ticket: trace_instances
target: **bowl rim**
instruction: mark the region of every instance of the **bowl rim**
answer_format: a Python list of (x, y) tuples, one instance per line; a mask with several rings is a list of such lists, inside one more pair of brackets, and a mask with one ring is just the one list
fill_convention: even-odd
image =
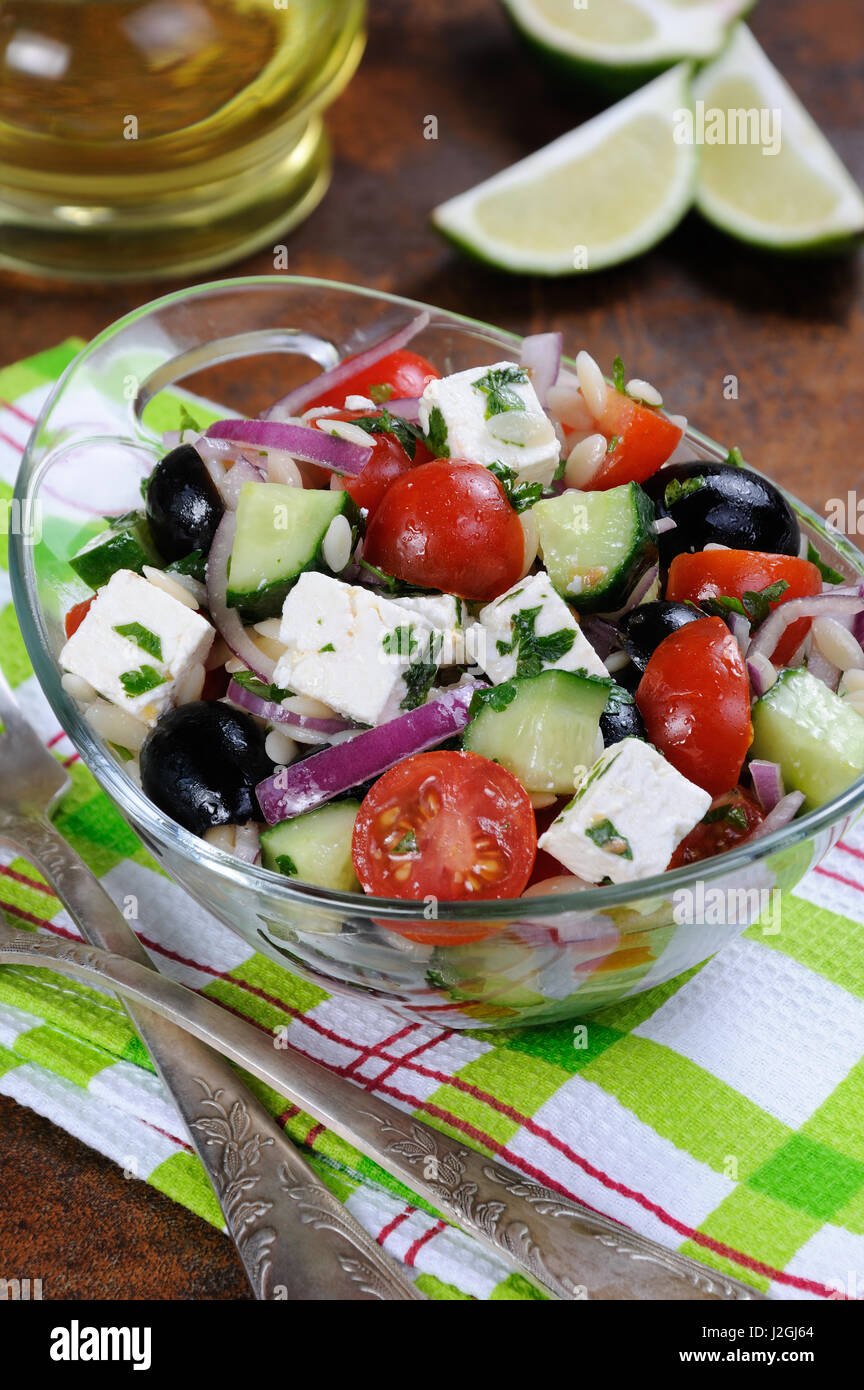
[[(36, 587), (35, 549), (19, 531), (10, 533), (9, 560), (11, 589), (21, 631), (36, 677), (52, 709), (89, 771), (139, 836), (200, 863), (236, 886), (282, 899), (286, 907), (341, 911), (347, 917), (375, 915), (393, 923), (410, 921), (414, 930), (423, 931), (427, 923), (418, 921), (419, 902), (347, 893), (295, 882), (260, 866), (247, 864), (186, 830), (155, 806), (104, 747), (60, 682), (62, 674), (50, 646)], [(496, 922), (502, 925), (513, 919), (544, 919), (575, 911), (582, 915), (606, 912), (635, 901), (673, 897), (679, 890), (745, 869), (832, 826), (864, 806), (864, 774), (837, 797), (778, 830), (711, 859), (625, 884), (590, 887), (569, 893), (469, 902), (436, 901), (434, 919), (427, 919), (431, 935), (439, 922)], [(49, 419), (56, 400), (79, 367), (107, 341), (142, 318), (169, 305), (217, 294), (295, 285), (308, 290), (338, 291), (377, 303), (432, 314), (432, 323), (443, 321), (489, 336), (517, 351), (523, 337), (472, 317), (389, 292), (329, 279), (282, 274), (227, 278), (186, 287), (155, 298), (117, 319), (89, 341), (58, 378), (32, 429), (17, 477), (14, 496), (21, 507), (30, 505), (44, 464), (33, 459), (30, 449)], [(825, 520), (773, 479), (798, 514), (864, 575), (864, 556), (845, 534), (829, 531)], [(721, 461), (729, 450), (688, 425), (686, 438)], [(573, 360), (565, 356), (562, 362), (576, 369)]]

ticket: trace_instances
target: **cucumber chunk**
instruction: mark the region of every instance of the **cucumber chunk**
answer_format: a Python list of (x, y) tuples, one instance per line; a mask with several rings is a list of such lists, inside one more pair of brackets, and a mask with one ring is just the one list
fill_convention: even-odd
[(162, 568), (164, 563), (156, 551), (144, 513), (132, 512), (113, 520), (107, 529), (89, 541), (68, 563), (85, 584), (95, 590), (105, 585), (116, 571), (127, 568), (141, 575), (144, 564)]
[(238, 608), (245, 620), (257, 621), (280, 614), (285, 597), (302, 572), (312, 568), (331, 573), (323, 560), (322, 545), (329, 526), (336, 516), (345, 514), (355, 535), (360, 523), (359, 510), (347, 491), (311, 490), (271, 483), (247, 482), (241, 488), (237, 514), (237, 528), (230, 561), (227, 600), (229, 606)]
[(518, 678), (502, 686), (494, 687), (463, 734), (463, 747), (497, 762), (513, 773), (529, 791), (572, 794), (578, 780), (576, 769), (587, 770), (595, 761), (600, 718), (608, 700), (611, 683), (603, 679), (549, 668), (536, 676)]
[(329, 804), (275, 825), (261, 833), (261, 848), (262, 864), (266, 868), (306, 882), (337, 891), (359, 891), (360, 886), (354, 871), (351, 852), (353, 828), (360, 802), (346, 800)]
[(780, 764), (786, 789), (804, 791), (807, 810), (822, 805), (838, 795), (864, 772), (864, 719), (821, 681), (800, 666), (782, 672), (773, 686), (753, 706), (752, 717), (754, 736), (751, 752), (753, 757)]
[(540, 543), (545, 567), (556, 590), (580, 612), (611, 612), (623, 606), (638, 577), (657, 557), (656, 537), (653, 528), (655, 514), (652, 501), (637, 483), (630, 483), (603, 491), (584, 492), (570, 489), (557, 497), (538, 502), (532, 511), (538, 523)]

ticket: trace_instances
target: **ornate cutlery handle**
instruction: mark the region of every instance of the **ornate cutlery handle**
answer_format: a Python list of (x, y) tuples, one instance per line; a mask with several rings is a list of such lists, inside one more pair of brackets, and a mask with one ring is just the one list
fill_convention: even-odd
[[(116, 983), (100, 965), (103, 956), (134, 970), (145, 986), (125, 1006), (189, 1132), (193, 1144), (209, 1176), (255, 1295), (260, 1300), (418, 1300), (422, 1297), (326, 1187), (263, 1107), (222, 1057), (166, 1018), (151, 995), (161, 979), (125, 918), (90, 871), (50, 823), (4, 812), (0, 818), (0, 837), (14, 844), (39, 865), (92, 946), (60, 943), (26, 933), (12, 933), (19, 944), (3, 952), (3, 958), (59, 966), (83, 965), (85, 977), (103, 986)], [(9, 940), (10, 932), (0, 928), (0, 943)]]
[(18, 934), (13, 941), (0, 936), (0, 959), (50, 960), (56, 967), (109, 986), (160, 1011), (290, 1098), (305, 1111), (367, 1155), (511, 1264), (519, 1267), (535, 1284), (562, 1299), (750, 1299), (762, 1296), (748, 1286), (656, 1244), (465, 1147), (300, 1054), (274, 1048), (273, 1042), (212, 1002), (139, 965), (79, 946)]

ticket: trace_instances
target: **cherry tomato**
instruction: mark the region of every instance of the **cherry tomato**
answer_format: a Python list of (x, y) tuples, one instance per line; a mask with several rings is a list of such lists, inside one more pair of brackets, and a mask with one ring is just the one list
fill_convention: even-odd
[(610, 447), (590, 485), (594, 489), (603, 490), (633, 481), (641, 483), (653, 475), (671, 456), (681, 439), (683, 431), (655, 409), (640, 404), (621, 392), (608, 387), (604, 411), (594, 422), (594, 430), (605, 436)]
[(371, 387), (390, 387), (390, 399), (416, 398), (420, 395), (429, 381), (438, 378), (439, 374), (431, 364), (419, 355), (403, 349), (386, 355), (367, 368), (362, 369), (334, 389), (326, 390), (308, 403), (305, 409), (326, 406), (342, 407), (348, 395), (360, 395), (369, 397)]
[[(529, 881), (536, 853), (536, 831), (532, 806), (527, 792), (515, 776), (495, 762), (470, 752), (441, 751), (418, 754), (397, 764), (376, 781), (360, 806), (353, 832), (353, 862), (363, 890), (376, 895), (416, 900), (432, 897), (444, 901), (494, 899), (519, 896)], [(496, 929), (481, 923), (431, 923), (418, 923), (415, 938), (431, 943), (477, 940)], [(387, 923), (392, 929), (411, 935), (401, 924)]]
[[(789, 586), (771, 609), (790, 599), (815, 595), (822, 592), (822, 579), (818, 568), (810, 562), (800, 558), (762, 552), (728, 549), (677, 555), (670, 564), (666, 598), (671, 600), (699, 602), (722, 595), (741, 599), (746, 591), (758, 592), (779, 580), (785, 580)], [(788, 662), (807, 635), (811, 620), (805, 618), (790, 624), (772, 655), (776, 663), (782, 665)]]
[(667, 867), (673, 869), (712, 857), (747, 839), (764, 819), (764, 813), (756, 801), (739, 786), (715, 799), (705, 818), (679, 843)]
[(646, 726), (647, 737), (680, 773), (716, 797), (728, 791), (738, 783), (744, 758), (752, 740), (749, 684), (739, 646), (721, 618), (706, 618), (680, 628), (662, 641), (652, 654), (635, 695)]
[(65, 630), (67, 638), (71, 637), (80, 626), (87, 614), (97, 595), (93, 594), (88, 598), (74, 605), (65, 616)]
[[(354, 477), (333, 475), (332, 486), (347, 490), (360, 508), (365, 508), (370, 517), (377, 509), (386, 491), (396, 479), (416, 465), (429, 461), (431, 456), (423, 443), (416, 442), (413, 459), (395, 435), (388, 432), (370, 434), (369, 439), (374, 441), (368, 462), (361, 473)], [(354, 420), (364, 417), (372, 417), (375, 413), (368, 411), (346, 411), (327, 418), (332, 419)]]
[(408, 583), (478, 601), (490, 601), (515, 584), (523, 572), (525, 549), (523, 528), (499, 481), (483, 466), (465, 461), (439, 459), (420, 465), (396, 480), (388, 489), (367, 530), (363, 556), (370, 563)]

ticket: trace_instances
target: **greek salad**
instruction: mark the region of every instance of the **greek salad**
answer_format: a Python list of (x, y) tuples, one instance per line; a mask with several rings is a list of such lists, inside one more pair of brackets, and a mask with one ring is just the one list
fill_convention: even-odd
[(448, 373), (407, 347), (429, 322), (427, 315), (292, 392), (259, 419), (185, 420), (143, 486), (141, 508), (110, 520), (70, 561), (87, 594), (65, 615), (64, 686), (152, 801), (179, 824), (244, 860), (311, 885), (401, 899), (482, 900), (626, 883), (707, 858), (784, 825), (803, 809), (829, 801), (864, 771), (864, 589), (830, 569), (806, 539), (785, 496), (732, 451), (723, 463), (688, 456), (684, 419), (665, 413), (659, 392), (615, 361), (609, 381), (586, 351), (564, 367), (559, 333), (526, 338), (521, 357)]

